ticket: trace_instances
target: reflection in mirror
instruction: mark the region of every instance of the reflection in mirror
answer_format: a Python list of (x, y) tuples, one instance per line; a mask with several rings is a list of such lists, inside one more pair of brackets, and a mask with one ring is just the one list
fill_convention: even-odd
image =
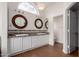
[(42, 20), (38, 18), (38, 19), (35, 20), (35, 24), (34, 22), (36, 28), (41, 29), (43, 26), (43, 21)]
[(19, 29), (21, 29), (26, 27), (28, 22), (27, 23), (27, 19), (22, 15), (18, 14), (14, 16), (13, 15), (12, 22), (13, 26), (14, 26)]
[(37, 21), (37, 26), (41, 27), (39, 26), (41, 26), (41, 22), (39, 21)]
[(16, 25), (20, 26), (24, 26), (25, 20), (23, 18), (19, 17), (18, 18), (17, 17), (15, 21)]

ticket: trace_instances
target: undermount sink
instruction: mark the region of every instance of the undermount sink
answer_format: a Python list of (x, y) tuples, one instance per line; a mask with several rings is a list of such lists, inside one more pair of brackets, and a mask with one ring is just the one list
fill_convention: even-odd
[(17, 34), (14, 36), (28, 36), (30, 34)]

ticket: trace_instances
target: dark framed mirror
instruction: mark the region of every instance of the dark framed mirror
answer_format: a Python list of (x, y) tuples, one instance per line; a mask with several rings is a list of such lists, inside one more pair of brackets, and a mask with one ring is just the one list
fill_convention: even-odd
[(13, 26), (19, 29), (22, 29), (26, 27), (28, 23), (27, 20), (23, 15), (17, 14), (18, 15), (14, 15), (12, 19), (12, 22)]
[(46, 29), (48, 29), (48, 21), (46, 21), (45, 24)]
[(42, 20), (38, 18), (37, 20), (36, 18), (34, 25), (35, 23), (35, 27), (38, 29), (41, 29), (43, 26), (43, 21)]

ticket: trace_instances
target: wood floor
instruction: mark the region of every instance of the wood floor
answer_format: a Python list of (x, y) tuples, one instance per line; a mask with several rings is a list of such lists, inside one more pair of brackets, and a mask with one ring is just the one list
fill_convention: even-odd
[(79, 52), (78, 50), (75, 51), (68, 55), (64, 54), (62, 51), (62, 45), (60, 44), (55, 44), (55, 46), (48, 45), (35, 49), (34, 49), (30, 51), (25, 52), (14, 56), (12, 57), (77, 57)]

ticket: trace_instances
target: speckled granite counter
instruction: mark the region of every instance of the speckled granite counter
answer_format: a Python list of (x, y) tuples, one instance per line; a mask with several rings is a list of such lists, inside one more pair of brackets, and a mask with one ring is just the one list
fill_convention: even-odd
[(24, 37), (35, 36), (48, 35), (49, 35), (49, 33), (44, 31), (35, 31), (37, 32), (33, 31), (28, 31), (24, 32), (9, 32), (8, 35), (9, 39), (11, 37)]

